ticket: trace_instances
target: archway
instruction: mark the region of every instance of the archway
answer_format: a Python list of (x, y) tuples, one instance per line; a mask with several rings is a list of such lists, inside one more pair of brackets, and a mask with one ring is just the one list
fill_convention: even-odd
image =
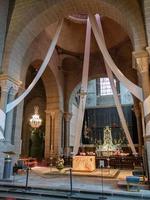
[[(126, 31), (129, 35), (133, 45), (134, 50), (139, 50), (143, 49), (146, 45), (144, 29), (142, 22), (142, 18), (140, 13), (138, 9), (138, 5), (136, 0), (132, 1), (127, 1), (127, 3), (123, 2), (109, 1), (103, 1), (99, 2), (98, 0), (94, 0), (94, 2), (89, 0), (83, 0), (82, 3), (78, 0), (74, 0), (70, 1), (63, 1), (59, 2), (57, 1), (52, 5), (47, 8), (49, 9), (45, 9), (45, 4), (39, 1), (40, 14), (37, 14), (33, 7), (32, 13), (30, 8), (28, 13), (33, 15), (32, 21), (27, 14), (28, 12), (26, 9), (26, 19), (21, 17), (19, 21), (24, 20), (26, 25), (24, 29), (18, 24), (19, 28), (15, 31), (16, 34), (11, 35), (12, 31), (14, 33), (15, 26), (14, 25), (10, 27), (10, 32), (7, 39), (7, 46), (9, 50), (12, 45), (12, 51), (6, 50), (6, 57), (8, 56), (10, 58), (6, 58), (7, 62), (4, 62), (4, 66), (8, 69), (8, 73), (13, 75), (19, 80), (19, 73), (15, 74), (14, 75), (11, 66), (13, 65), (15, 70), (20, 70), (20, 66), (22, 66), (23, 59), (26, 52), (31, 43), (37, 35), (41, 32), (49, 25), (55, 22), (59, 19), (68, 16), (72, 14), (85, 13), (99, 13), (104, 16), (107, 16), (122, 25)], [(16, 12), (18, 11), (17, 8), (19, 8), (19, 2), (17, 2), (16, 7)], [(14, 15), (11, 22), (17, 17), (14, 11)], [(17, 36), (18, 30), (22, 32)], [(126, 20), (130, 17), (130, 20)], [(28, 3), (25, 4), (28, 6)], [(47, 16), (47, 19), (44, 17)], [(59, 15), (56, 14), (59, 13)], [(29, 33), (32, 32), (32, 34)], [(21, 52), (20, 50), (21, 47)]]
[[(106, 76), (100, 76), (101, 78), (96, 77), (96, 79), (90, 80), (88, 84), (88, 92), (87, 96), (85, 113), (82, 131), (82, 136), (79, 151), (84, 151), (85, 154), (91, 152), (91, 154), (97, 152), (97, 158), (104, 156), (108, 156), (105, 151), (109, 152), (104, 146), (105, 141), (104, 140), (104, 131), (107, 126), (111, 129), (112, 141), (112, 147), (113, 151), (108, 155), (114, 157), (116, 149), (120, 149), (122, 153), (118, 155), (130, 155), (131, 151), (127, 144), (128, 143), (120, 122), (117, 111), (115, 107), (115, 104), (113, 100), (112, 92), (109, 80)], [(123, 110), (132, 139), (135, 146), (139, 149), (139, 140), (138, 142), (139, 137), (138, 135), (136, 117), (134, 111), (133, 104), (134, 104), (132, 96), (128, 90), (120, 83), (116, 82), (116, 86)], [(75, 131), (78, 108), (78, 104), (80, 99), (80, 84), (78, 84), (72, 92), (70, 96), (69, 108), (70, 113), (72, 113), (72, 117), (70, 123), (70, 147), (74, 146), (74, 141), (76, 130)], [(104, 150), (105, 155), (101, 154)]]
[[(24, 157), (32, 157), (36, 158), (40, 160), (44, 157), (44, 147), (45, 127), (45, 119), (46, 99), (46, 95), (45, 90), (42, 79), (40, 79), (36, 86), (35, 86), (31, 92), (24, 101), (23, 121), (22, 132), (22, 151), (21, 155)], [(30, 126), (29, 121), (32, 116), (34, 113), (34, 109), (35, 105), (39, 107), (39, 114), (42, 120), (42, 124), (39, 128), (35, 129)], [(33, 62), (33, 65), (30, 65), (27, 72), (26, 79), (26, 87), (28, 86), (34, 77), (36, 75), (37, 71), (35, 64)]]
[[(58, 112), (60, 109), (60, 102), (59, 91), (56, 80), (52, 72), (48, 66), (45, 72), (42, 76), (40, 80), (35, 87), (27, 97), (24, 102), (24, 112), (23, 131), (23, 136), (24, 138), (22, 144), (22, 154), (26, 156), (32, 156), (31, 147), (30, 148), (30, 153), (29, 150), (29, 146), (31, 146), (31, 140), (29, 140), (29, 139), (31, 135), (31, 128), (29, 125), (29, 119), (33, 113), (34, 111), (34, 106), (38, 105), (40, 110), (40, 114), (43, 121), (42, 126), (39, 130), (45, 138), (45, 147), (42, 153), (41, 151), (43, 157), (48, 157), (47, 154), (49, 151), (50, 143), (49, 145), (50, 140), (48, 138), (55, 135), (55, 153), (57, 153), (60, 146), (58, 143), (57, 138), (61, 138), (61, 125), (58, 129), (58, 125), (60, 125), (57, 120), (58, 120), (56, 115), (55, 122), (57, 124), (59, 124), (54, 128), (58, 130), (57, 131), (55, 130), (51, 131), (51, 127), (49, 127), (49, 119), (50, 121), (49, 115), (53, 112)], [(42, 61), (40, 60), (35, 60), (30, 66), (27, 73), (26, 78), (26, 83), (29, 84), (32, 79), (37, 72), (40, 65)], [(37, 137), (34, 135), (32, 135), (32, 138)], [(43, 145), (43, 143), (40, 144)]]

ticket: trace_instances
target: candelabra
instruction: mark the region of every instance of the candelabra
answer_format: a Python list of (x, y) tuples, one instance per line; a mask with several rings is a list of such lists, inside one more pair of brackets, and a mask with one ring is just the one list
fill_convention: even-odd
[(50, 158), (50, 162), (49, 167), (50, 165), (50, 172), (52, 172), (53, 161), (53, 157), (51, 155)]

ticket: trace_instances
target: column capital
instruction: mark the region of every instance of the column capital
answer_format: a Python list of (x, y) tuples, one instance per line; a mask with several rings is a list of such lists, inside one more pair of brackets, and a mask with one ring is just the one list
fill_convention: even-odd
[(64, 113), (62, 111), (57, 109), (55, 110), (47, 110), (49, 109), (45, 110), (46, 114), (52, 117), (52, 118), (55, 117), (57, 117), (55, 116), (60, 114), (61, 115)]
[(9, 91), (11, 95), (16, 95), (17, 91), (18, 93), (19, 88), (21, 85), (22, 84), (21, 81), (16, 81), (18, 80), (13, 79), (6, 74), (1, 74), (0, 77), (0, 82), (1, 90), (8, 93)]
[(13, 83), (19, 87), (22, 85), (22, 81), (18, 80), (15, 79), (6, 74), (0, 74), (0, 81), (4, 80), (8, 80)]
[(143, 50), (139, 51), (132, 52), (132, 67), (136, 69), (141, 73), (147, 72), (149, 69), (148, 60), (149, 62), (149, 56), (147, 51)]
[(64, 112), (64, 117), (65, 121), (69, 121), (68, 122), (70, 121), (72, 117), (72, 113), (66, 112)]
[(1, 90), (4, 92), (6, 92), (10, 94), (15, 96), (19, 89), (19, 86), (15, 84), (9, 80), (0, 80)]

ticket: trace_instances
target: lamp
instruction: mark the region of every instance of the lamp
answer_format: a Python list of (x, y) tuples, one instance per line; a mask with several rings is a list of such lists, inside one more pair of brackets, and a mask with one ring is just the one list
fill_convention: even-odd
[(42, 123), (42, 119), (40, 117), (38, 112), (39, 108), (40, 107), (36, 106), (34, 108), (34, 115), (32, 115), (32, 117), (29, 121), (31, 127), (37, 129), (35, 128), (39, 128), (40, 127)]

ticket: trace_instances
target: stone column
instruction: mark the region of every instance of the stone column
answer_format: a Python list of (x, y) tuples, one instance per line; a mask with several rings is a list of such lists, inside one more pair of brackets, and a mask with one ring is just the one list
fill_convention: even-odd
[[(0, 109), (2, 109), (5, 113), (7, 103), (8, 91), (7, 85), (7, 81), (3, 80), (0, 80), (1, 93), (0, 98)], [(5, 154), (1, 152), (4, 152), (3, 145), (4, 147), (4, 144), (1, 140), (0, 142), (0, 166), (1, 164), (0, 171), (0, 179), (3, 179), (4, 165)], [(4, 133), (3, 134), (4, 136)]]
[(47, 110), (46, 113), (46, 121), (45, 125), (46, 123), (45, 132), (45, 157), (47, 160), (50, 156), (50, 141), (51, 127), (51, 116), (49, 112)]
[[(8, 143), (12, 144), (12, 135), (13, 121), (14, 113), (14, 109), (11, 110), (11, 111), (6, 114), (6, 118), (5, 133), (5, 138)], [(11, 82), (9, 83), (10, 85), (10, 90), (9, 90), (7, 102), (9, 103), (13, 101), (15, 98), (18, 91), (18, 86)]]
[(61, 154), (61, 142), (62, 124), (62, 112), (59, 110), (50, 110), (52, 111), (47, 110), (46, 113), (46, 126), (45, 143), (45, 158), (50, 158), (50, 156), (55, 157), (56, 157)]
[(55, 113), (55, 122), (54, 137), (54, 153), (56, 156), (60, 156), (63, 152), (62, 147), (62, 133), (63, 129), (62, 131), (63, 123), (63, 112), (60, 110), (56, 110)]
[(50, 114), (51, 118), (51, 122), (50, 131), (51, 129), (50, 136), (50, 154), (53, 155), (54, 153), (54, 141), (55, 127), (55, 111), (51, 111)]
[(140, 108), (138, 102), (134, 104), (134, 112), (136, 117), (137, 127), (138, 141), (139, 142), (138, 146), (138, 150), (140, 157), (142, 154), (142, 136), (143, 138), (142, 130), (142, 126), (141, 113)]
[[(0, 107), (4, 112), (6, 111), (6, 107), (8, 102), (8, 99), (13, 100), (14, 98), (14, 96), (18, 90), (19, 85), (20, 87), (21, 82), (10, 78), (8, 75), (4, 74), (3, 74), (1, 75), (0, 76), (0, 80), (1, 94), (0, 103)], [(15, 153), (14, 156), (10, 156), (12, 157), (12, 167), (13, 165), (13, 161), (17, 159), (15, 158), (18, 157), (17, 152), (19, 155), (19, 153), (15, 147), (15, 146), (11, 144), (11, 139), (12, 127), (13, 119), (13, 115), (10, 111), (10, 113), (8, 113), (6, 117), (6, 121), (4, 133), (8, 133), (5, 136), (5, 141), (0, 141), (0, 147), (1, 161), (3, 160), (6, 155), (4, 154), (2, 154), (2, 152), (6, 152), (11, 151)], [(3, 174), (3, 170), (2, 168), (0, 174), (2, 175)], [(15, 142), (19, 142), (17, 141), (15, 140)], [(2, 177), (0, 175), (0, 177), (1, 179)], [(13, 94), (13, 99), (12, 97)]]
[[(8, 97), (9, 91), (11, 87), (11, 82), (5, 77), (1, 75), (0, 78), (1, 95), (0, 104), (0, 109), (3, 110), (4, 114), (6, 112), (6, 108), (8, 100)], [(4, 127), (4, 131), (3, 129), (2, 131), (5, 138), (6, 123), (7, 117), (7, 114), (5, 120), (4, 125), (5, 123)], [(5, 139), (7, 142), (6, 138)]]
[(70, 143), (69, 145), (70, 139), (70, 122), (72, 115), (71, 113), (67, 112), (65, 112), (64, 115), (64, 123), (65, 121), (64, 130), (64, 153), (66, 157), (67, 155), (67, 158), (70, 154)]
[(0, 80), (1, 92), (0, 104), (0, 108), (5, 112), (6, 110), (7, 101), (8, 97), (8, 92), (10, 88), (10, 83), (9, 85), (7, 80)]
[[(134, 52), (133, 55), (135, 60), (136, 68), (138, 72), (140, 84), (141, 84), (143, 91), (144, 101), (150, 94), (150, 85), (149, 68), (149, 57), (147, 52), (143, 50), (144, 51), (138, 52)], [(145, 165), (148, 177), (148, 181), (149, 180), (150, 168), (150, 143), (149, 139), (150, 135), (150, 130), (147, 130), (144, 139), (144, 155)], [(150, 116), (148, 115), (146, 116), (145, 117), (145, 122), (147, 128), (147, 125), (150, 120)]]
[(49, 159), (52, 155), (52, 157), (56, 157), (62, 153), (61, 147), (62, 129), (62, 112), (59, 110), (47, 110), (46, 113), (46, 123), (45, 146), (45, 158)]

